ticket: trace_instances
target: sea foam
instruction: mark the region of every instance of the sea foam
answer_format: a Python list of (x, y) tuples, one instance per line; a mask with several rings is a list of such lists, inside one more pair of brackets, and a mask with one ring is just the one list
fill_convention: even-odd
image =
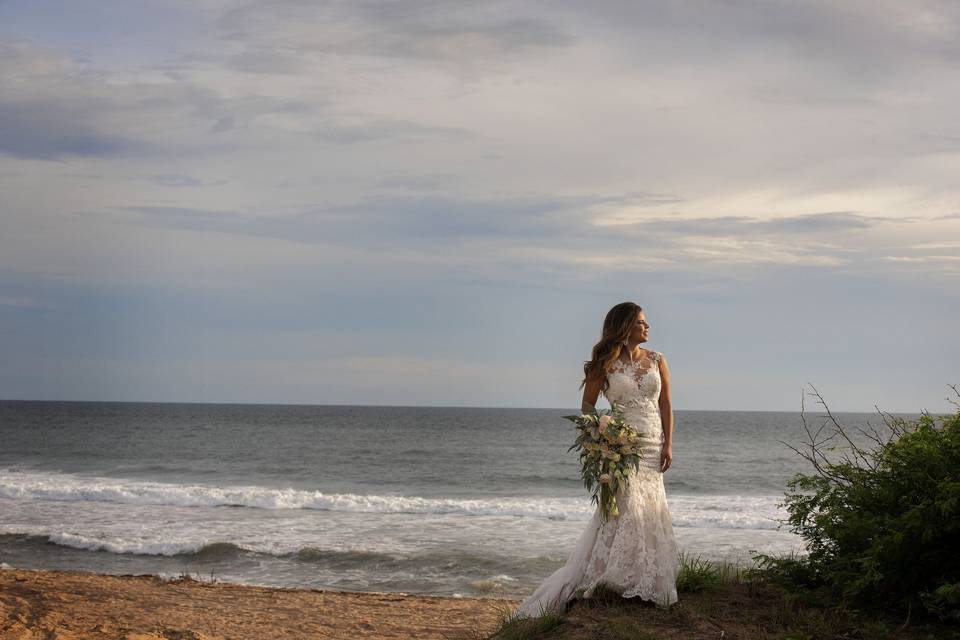
[(71, 474), (12, 471), (0, 471), (0, 497), (21, 500), (106, 502), (140, 505), (161, 505), (185, 507), (234, 506), (267, 509), (306, 509), (368, 513), (418, 513), (530, 517), (561, 519), (587, 517), (591, 511), (589, 503), (573, 498), (496, 498), (469, 499), (335, 493), (289, 488), (273, 488), (257, 486), (210, 486), (151, 482), (114, 478), (80, 476)]
[[(92, 502), (183, 507), (242, 507), (262, 509), (298, 509), (377, 514), (428, 514), (466, 516), (493, 516), (563, 520), (588, 520), (595, 508), (585, 495), (576, 497), (513, 497), (455, 498), (329, 493), (313, 490), (256, 486), (215, 486), (151, 482), (130, 479), (84, 476), (55, 472), (0, 470), (0, 498), (31, 501)], [(674, 525), (679, 527), (752, 529), (776, 529), (781, 514), (777, 507), (778, 496), (700, 495), (668, 495)]]

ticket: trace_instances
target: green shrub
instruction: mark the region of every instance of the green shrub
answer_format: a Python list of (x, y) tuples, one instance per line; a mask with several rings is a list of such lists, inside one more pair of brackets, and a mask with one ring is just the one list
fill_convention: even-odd
[(819, 393), (815, 393), (828, 414), (820, 429), (806, 429), (810, 440), (797, 452), (813, 465), (814, 473), (797, 475), (789, 482), (784, 502), (791, 530), (803, 536), (810, 554), (804, 559), (760, 557), (761, 564), (787, 586), (825, 586), (831, 594), (854, 606), (931, 613), (944, 618), (960, 616), (960, 550), (960, 409), (955, 415), (935, 417), (926, 414), (914, 421), (883, 415), (888, 435), (859, 430), (877, 445), (866, 449), (855, 443), (848, 431), (835, 420)]
[(960, 583), (940, 585), (934, 592), (925, 592), (921, 594), (921, 598), (926, 609), (946, 621), (960, 621)]

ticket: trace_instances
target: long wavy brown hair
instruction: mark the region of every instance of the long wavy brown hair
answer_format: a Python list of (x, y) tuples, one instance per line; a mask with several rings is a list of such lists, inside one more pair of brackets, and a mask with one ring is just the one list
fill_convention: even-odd
[(631, 333), (638, 313), (642, 310), (640, 306), (628, 301), (617, 304), (609, 310), (604, 319), (601, 338), (593, 347), (591, 359), (583, 363), (584, 379), (581, 383), (580, 388), (584, 387), (588, 380), (592, 378), (598, 379), (602, 377), (601, 391), (605, 393), (610, 385), (605, 372), (619, 356), (627, 339)]

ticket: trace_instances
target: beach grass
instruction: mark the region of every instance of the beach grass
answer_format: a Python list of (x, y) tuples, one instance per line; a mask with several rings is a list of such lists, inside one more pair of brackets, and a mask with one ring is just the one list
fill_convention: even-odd
[(748, 569), (737, 563), (719, 562), (712, 562), (704, 559), (699, 555), (693, 556), (685, 552), (680, 552), (679, 557), (680, 567), (677, 578), (677, 587), (678, 593), (700, 593), (714, 591), (726, 584), (738, 584), (746, 578)]
[(498, 627), (493, 635), (488, 631), (483, 631), (474, 627), (446, 636), (448, 640), (488, 640), (494, 638), (498, 640), (522, 640), (549, 637), (549, 633), (563, 624), (562, 616), (549, 612), (544, 612), (541, 616), (534, 618), (514, 618), (513, 614), (516, 607), (516, 603), (504, 602), (496, 602), (493, 606), (496, 611), (500, 621)]

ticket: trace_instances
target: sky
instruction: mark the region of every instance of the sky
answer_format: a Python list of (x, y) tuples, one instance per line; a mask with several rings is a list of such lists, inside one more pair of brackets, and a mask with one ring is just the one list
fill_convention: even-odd
[(676, 409), (799, 411), (815, 387), (836, 411), (952, 412), (950, 384), (960, 383), (960, 118), (960, 5), (952, 1), (810, 1), (392, 2), (287, 0), (0, 0), (0, 399), (530, 407), (580, 407), (582, 370), (610, 306), (629, 299), (642, 306), (651, 325), (649, 347), (666, 355)]

